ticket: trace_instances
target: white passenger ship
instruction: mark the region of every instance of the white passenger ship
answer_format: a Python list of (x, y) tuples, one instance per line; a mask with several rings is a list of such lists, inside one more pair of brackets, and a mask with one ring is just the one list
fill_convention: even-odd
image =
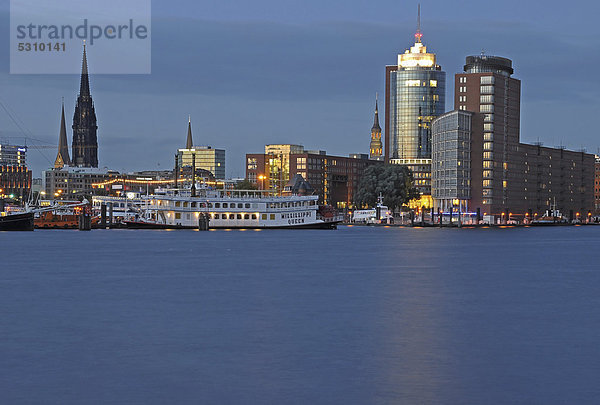
[(113, 215), (118, 216), (125, 212), (124, 224), (132, 228), (164, 228), (168, 229), (189, 228), (198, 228), (201, 221), (208, 217), (210, 228), (335, 228), (337, 224), (343, 220), (343, 216), (337, 215), (332, 208), (318, 205), (318, 195), (304, 196), (295, 195), (287, 196), (274, 196), (271, 191), (243, 190), (219, 190), (201, 189), (196, 192), (196, 196), (192, 196), (190, 190), (159, 190), (153, 195), (130, 198), (93, 196), (93, 207), (99, 210), (102, 204), (112, 205)]

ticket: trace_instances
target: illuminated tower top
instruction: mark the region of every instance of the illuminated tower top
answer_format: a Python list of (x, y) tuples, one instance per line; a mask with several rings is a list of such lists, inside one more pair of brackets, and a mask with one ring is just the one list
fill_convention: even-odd
[(436, 64), (436, 55), (432, 53), (428, 53), (425, 45), (423, 45), (422, 40), (423, 35), (421, 31), (420, 16), (420, 6), (419, 4), (418, 11), (417, 30), (415, 34), (415, 42), (413, 46), (402, 54), (398, 54), (398, 67), (402, 69), (433, 69), (438, 70), (442, 69)]

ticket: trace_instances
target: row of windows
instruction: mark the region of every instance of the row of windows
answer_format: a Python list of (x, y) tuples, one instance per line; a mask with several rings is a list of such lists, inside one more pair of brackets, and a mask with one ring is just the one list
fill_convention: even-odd
[(480, 88), (480, 94), (494, 94), (494, 86), (488, 85), (482, 85)]

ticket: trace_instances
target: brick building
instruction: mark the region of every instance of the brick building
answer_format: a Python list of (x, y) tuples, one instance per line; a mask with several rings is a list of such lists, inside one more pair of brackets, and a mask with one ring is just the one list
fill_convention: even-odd
[(511, 214), (515, 216), (542, 214), (554, 205), (566, 215), (585, 215), (594, 209), (594, 155), (557, 148), (544, 147), (540, 144), (533, 145), (520, 143), (520, 81), (510, 76), (514, 73), (510, 59), (482, 55), (467, 57), (464, 73), (455, 75), (455, 110), (438, 117), (433, 123), (432, 193), (436, 207), (446, 211), (458, 205), (463, 213), (468, 211), (508, 218)]
[(246, 178), (261, 189), (271, 189), (279, 193), (283, 192), (285, 186), (296, 174), (300, 174), (313, 188), (321, 204), (328, 204), (340, 209), (351, 208), (354, 194), (363, 171), (371, 164), (383, 164), (383, 161), (369, 160), (367, 154), (357, 154), (346, 157), (327, 155), (325, 151), (305, 151), (301, 145), (266, 145), (264, 154), (246, 154)]

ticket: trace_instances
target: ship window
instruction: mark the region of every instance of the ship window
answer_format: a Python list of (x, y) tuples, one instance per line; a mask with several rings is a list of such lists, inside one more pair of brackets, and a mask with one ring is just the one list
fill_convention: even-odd
[(267, 220), (267, 214), (262, 214), (262, 220)]
[(255, 220), (258, 218), (257, 214), (252, 214), (252, 219)]
[(181, 213), (175, 213), (175, 219), (181, 219)]
[(208, 203), (208, 207), (211, 208), (213, 208), (213, 204), (212, 203)]
[(181, 206), (181, 202), (180, 201), (176, 201), (175, 204), (176, 207), (180, 207)]
[(186, 219), (189, 220), (190, 218), (190, 214), (186, 214)]
[(270, 220), (275, 220), (275, 214), (270, 214)]
[(224, 203), (222, 204), (223, 208), (228, 208), (228, 203)]
[(249, 214), (245, 214), (244, 217), (244, 219), (250, 219), (250, 215)]
[(216, 203), (214, 204), (215, 208), (220, 208), (220, 203)]
[(245, 206), (245, 208), (250, 208), (250, 204), (248, 203), (246, 203)]
[(227, 214), (222, 214), (221, 217), (223, 219), (227, 219)]
[(192, 202), (190, 206), (190, 207), (194, 208), (197, 207), (197, 203), (193, 202)]
[(185, 202), (182, 204), (184, 205), (182, 206), (187, 208), (188, 207), (188, 203), (186, 202)]
[(238, 208), (243, 208), (243, 204), (242, 203), (238, 203)]
[(238, 220), (242, 219), (242, 215), (241, 214), (237, 214), (237, 218)]

